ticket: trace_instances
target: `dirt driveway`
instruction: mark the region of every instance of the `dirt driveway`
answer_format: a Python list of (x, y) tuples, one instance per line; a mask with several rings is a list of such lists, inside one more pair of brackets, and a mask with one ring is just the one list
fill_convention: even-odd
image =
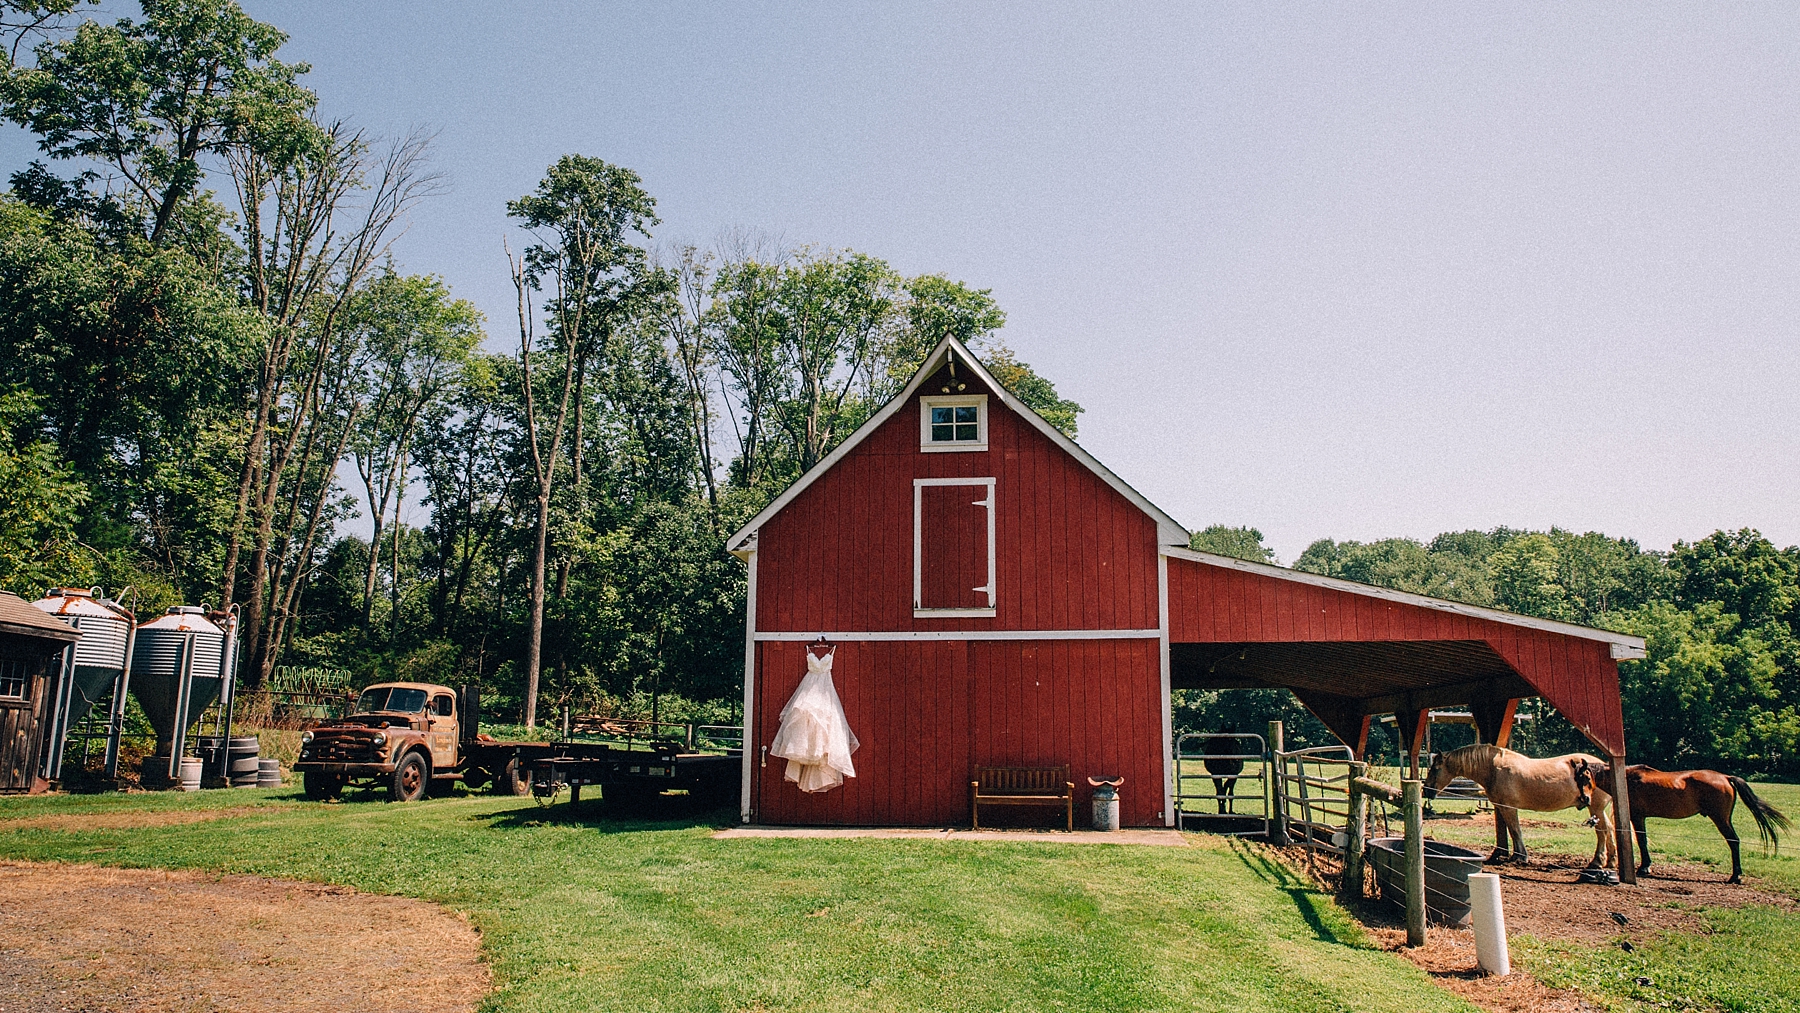
[(430, 903), (322, 885), (239, 876), (0, 861), (0, 1013), (181, 1013), (372, 1010), (459, 1013), (472, 1010), (490, 987), (489, 971), (479, 958), (479, 936), (464, 920)]

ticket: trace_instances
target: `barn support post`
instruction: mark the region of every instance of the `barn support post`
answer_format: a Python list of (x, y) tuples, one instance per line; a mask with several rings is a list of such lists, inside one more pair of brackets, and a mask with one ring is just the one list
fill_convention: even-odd
[(1402, 779), (1402, 802), (1405, 830), (1406, 929), (1408, 946), (1421, 946), (1426, 940), (1425, 863), (1423, 843), (1423, 813), (1422, 780)]
[(1612, 784), (1615, 830), (1617, 840), (1616, 855), (1620, 883), (1636, 885), (1636, 864), (1634, 858), (1634, 841), (1630, 813), (1625, 755), (1621, 752), (1611, 756)]
[(1415, 779), (1419, 777), (1419, 755), (1428, 731), (1430, 714), (1428, 709), (1397, 711), (1395, 715), (1397, 730), (1402, 744), (1403, 754), (1401, 766), (1405, 775)]
[(1267, 736), (1267, 746), (1272, 773), (1269, 779), (1271, 826), (1269, 837), (1272, 843), (1285, 846), (1288, 842), (1285, 781), (1284, 734), (1283, 722), (1275, 720), (1268, 723)]
[(1351, 778), (1348, 788), (1349, 806), (1344, 876), (1339, 891), (1353, 898), (1360, 899), (1363, 895), (1366, 824), (1369, 797), (1358, 787), (1357, 780), (1367, 776), (1368, 764), (1364, 762), (1352, 762), (1350, 766)]
[(1475, 723), (1479, 741), (1504, 748), (1508, 747), (1519, 701), (1516, 697), (1502, 701), (1492, 699), (1471, 701), (1470, 711)]

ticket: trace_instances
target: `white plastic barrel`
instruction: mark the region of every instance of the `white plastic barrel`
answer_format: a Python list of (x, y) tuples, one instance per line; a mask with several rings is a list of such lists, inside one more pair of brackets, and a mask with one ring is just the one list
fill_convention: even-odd
[(179, 789), (183, 791), (200, 791), (202, 776), (202, 760), (197, 757), (183, 757), (180, 764), (179, 773)]

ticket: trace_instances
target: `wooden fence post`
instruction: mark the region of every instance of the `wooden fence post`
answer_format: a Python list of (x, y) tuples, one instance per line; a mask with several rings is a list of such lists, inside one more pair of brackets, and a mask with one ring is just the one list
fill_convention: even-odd
[(1363, 896), (1366, 825), (1368, 797), (1357, 785), (1357, 779), (1366, 776), (1368, 763), (1354, 762), (1350, 765), (1351, 779), (1348, 785), (1349, 804), (1344, 878), (1339, 891), (1348, 893), (1351, 897), (1359, 899)]
[(1267, 737), (1271, 763), (1271, 807), (1272, 825), (1270, 837), (1274, 844), (1283, 845), (1288, 843), (1285, 776), (1284, 741), (1284, 726), (1280, 720), (1269, 721)]
[(1404, 779), (1402, 783), (1402, 801), (1405, 825), (1405, 846), (1406, 916), (1407, 946), (1419, 946), (1424, 944), (1426, 931), (1425, 867), (1422, 818), (1423, 814), (1422, 780)]

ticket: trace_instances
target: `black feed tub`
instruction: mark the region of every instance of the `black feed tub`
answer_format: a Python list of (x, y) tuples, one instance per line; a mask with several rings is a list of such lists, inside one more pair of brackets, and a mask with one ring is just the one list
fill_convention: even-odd
[[(1425, 857), (1425, 896), (1428, 918), (1435, 923), (1456, 927), (1466, 926), (1470, 920), (1469, 876), (1482, 870), (1484, 857), (1473, 851), (1438, 841), (1427, 840), (1423, 842)], [(1381, 897), (1404, 910), (1406, 901), (1405, 864), (1405, 840), (1399, 836), (1371, 839), (1366, 850), (1367, 859), (1375, 868)]]

